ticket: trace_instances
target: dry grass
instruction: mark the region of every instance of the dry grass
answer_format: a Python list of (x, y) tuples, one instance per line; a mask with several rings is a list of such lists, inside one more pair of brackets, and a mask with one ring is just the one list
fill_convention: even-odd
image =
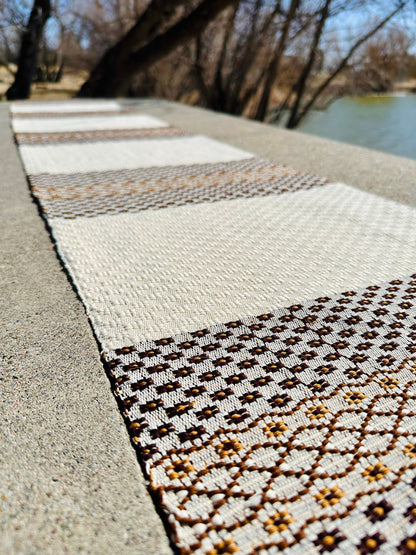
[(407, 80), (396, 83), (395, 88), (396, 91), (411, 92), (416, 92), (416, 78), (410, 78), (412, 79), (407, 79)]
[[(0, 66), (0, 99), (2, 99), (5, 93), (11, 84), (13, 80), (13, 78), (12, 74), (6, 67), (2, 66)], [(11, 71), (15, 71), (16, 67), (11, 66)]]
[[(74, 97), (77, 92), (88, 76), (88, 72), (84, 71), (79, 71), (77, 72), (66, 72), (59, 83), (33, 83), (31, 90), (31, 100), (62, 100)], [(14, 79), (12, 75), (5, 67), (0, 67), (0, 98), (5, 98), (5, 94)]]

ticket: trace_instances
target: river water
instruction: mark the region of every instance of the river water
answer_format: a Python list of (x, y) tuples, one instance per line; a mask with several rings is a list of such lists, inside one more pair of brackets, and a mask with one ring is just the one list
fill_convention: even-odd
[(397, 155), (416, 159), (416, 94), (410, 94), (403, 96), (346, 97), (336, 101), (323, 111), (314, 111), (309, 114), (303, 124), (299, 127), (300, 131), (307, 133), (375, 149)]

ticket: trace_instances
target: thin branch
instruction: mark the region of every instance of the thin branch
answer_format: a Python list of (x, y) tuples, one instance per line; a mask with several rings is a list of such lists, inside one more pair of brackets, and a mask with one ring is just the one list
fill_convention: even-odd
[(395, 10), (394, 10), (387, 16), (375, 27), (358, 40), (350, 49), (346, 56), (342, 59), (337, 68), (321, 85), (315, 92), (307, 104), (303, 108), (301, 112), (296, 119), (295, 126), (299, 124), (302, 119), (304, 118), (318, 98), (338, 74), (344, 69), (348, 62), (359, 47), (376, 33), (401, 10), (408, 4), (409, 0), (406, 0), (401, 2)]
[(302, 71), (298, 80), (294, 88), (296, 92), (296, 96), (294, 104), (291, 110), (291, 112), (287, 126), (290, 128), (296, 124), (298, 112), (300, 108), (301, 101), (306, 89), (306, 83), (314, 64), (319, 44), (329, 13), (329, 8), (332, 0), (325, 0), (325, 3), (321, 11), (317, 24), (308, 60)]

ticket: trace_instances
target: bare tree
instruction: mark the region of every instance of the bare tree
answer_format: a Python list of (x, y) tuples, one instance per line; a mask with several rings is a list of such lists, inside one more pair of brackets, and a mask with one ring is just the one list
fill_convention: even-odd
[(41, 39), (44, 26), (51, 13), (51, 9), (50, 0), (35, 0), (33, 6), (27, 26), (22, 38), (17, 71), (14, 82), (8, 90), (6, 95), (9, 100), (20, 99), (25, 99), (29, 97), (34, 74), (36, 69), (39, 45)]
[[(79, 70), (93, 70), (79, 92), (79, 96), (99, 96), (154, 95), (201, 105), (237, 115), (242, 114), (259, 120), (276, 122), (283, 119), (288, 127), (298, 126), (312, 107), (323, 107), (339, 95), (361, 90), (383, 90), (391, 87), (396, 77), (394, 66), (405, 66), (399, 55), (408, 48), (404, 43), (397, 46), (398, 52), (389, 47), (389, 40), (379, 33), (391, 23), (414, 0), (265, 0), (126, 0), (54, 0), (52, 16), (57, 31), (42, 41), (37, 73), (39, 79), (54, 80), (62, 74), (63, 65), (79, 79), (82, 75)], [(30, 9), (28, 0), (10, 2), (0, 1), (0, 61), (12, 71), (17, 58), (17, 38)], [(342, 29), (344, 22), (351, 27), (347, 32)]]
[[(207, 106), (230, 113), (239, 114), (243, 113), (252, 96), (257, 93), (269, 58), (273, 53), (275, 38), (279, 31), (283, 15), (280, 0), (273, 5), (269, 0), (242, 0), (225, 22), (217, 21), (209, 26), (205, 34), (197, 38), (193, 68), (197, 77), (197, 85), (202, 96)], [(222, 40), (217, 40), (219, 35)]]
[(352, 63), (348, 74), (351, 84), (351, 89), (360, 93), (376, 92), (377, 93), (389, 91), (393, 88), (396, 82), (405, 79), (411, 75), (412, 56), (408, 53), (411, 46), (411, 40), (408, 33), (402, 28), (394, 26), (378, 34), (371, 40), (365, 44), (363, 49)]
[(137, 23), (114, 47), (107, 51), (91, 74), (90, 78), (82, 87), (79, 92), (79, 96), (113, 96), (126, 94), (134, 75), (144, 70), (182, 44), (199, 35), (213, 18), (230, 5), (236, 4), (239, 0), (205, 0), (194, 9), (166, 30), (160, 32), (161, 27), (175, 14), (178, 3), (174, 0), (153, 0)]
[[(295, 100), (293, 105), (291, 111), (287, 126), (290, 128), (295, 126), (302, 98), (305, 92), (308, 77), (309, 77), (314, 65), (325, 24), (328, 18), (330, 5), (332, 0), (325, 0), (321, 11), (318, 18), (309, 54), (305, 65), (301, 72), (294, 88), (295, 90)], [(263, 114), (264, 119), (265, 114)]]
[[(197, 38), (193, 71), (196, 78), (194, 82), (200, 93), (200, 102), (207, 106), (236, 114), (244, 114), (256, 119), (277, 121), (287, 113), (286, 126), (290, 128), (297, 126), (316, 103), (325, 106), (334, 98), (347, 89), (335, 80), (343, 69), (348, 69), (348, 63), (354, 53), (409, 4), (409, 0), (395, 1), (390, 12), (384, 3), (374, 2), (372, 6), (365, 0), (289, 0), (285, 3), (275, 0), (274, 5), (268, 0), (243, 0), (237, 13), (233, 13), (221, 30), (211, 25), (205, 36)], [(335, 28), (340, 28), (339, 17), (349, 12), (355, 15), (355, 20), (366, 18), (366, 31), (361, 36), (357, 30), (349, 37), (349, 45), (338, 50), (338, 61), (334, 62), (336, 57), (328, 38), (327, 26), (330, 20), (338, 18)], [(369, 15), (377, 3), (382, 17), (369, 26)], [(331, 64), (324, 67), (325, 53), (331, 52)], [(223, 32), (223, 38), (219, 55), (217, 36)], [(217, 67), (214, 81), (212, 67)]]
[(300, 0), (291, 0), (288, 12), (283, 25), (276, 50), (266, 71), (266, 77), (261, 98), (256, 111), (255, 118), (263, 121), (268, 112), (268, 110), (272, 88), (276, 81), (279, 71), (279, 66), (286, 47), (289, 31), (300, 3)]
[(357, 39), (351, 46), (347, 53), (339, 62), (333, 70), (328, 76), (310, 95), (308, 100), (300, 108), (301, 102), (301, 98), (297, 100), (291, 112), (287, 125), (288, 128), (294, 128), (302, 121), (319, 98), (327, 88), (346, 66), (356, 51), (381, 29), (397, 14), (409, 3), (408, 0), (402, 0), (396, 3), (396, 7), (385, 16), (379, 23), (375, 25), (366, 33)]

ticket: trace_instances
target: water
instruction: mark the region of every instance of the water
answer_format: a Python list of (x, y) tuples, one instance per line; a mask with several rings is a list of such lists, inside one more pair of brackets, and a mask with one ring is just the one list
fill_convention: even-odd
[(416, 95), (409, 94), (404, 96), (391, 96), (355, 97), (345, 98), (335, 101), (326, 111), (312, 111), (304, 122), (298, 129), (303, 132), (379, 150), (397, 155), (416, 159)]

